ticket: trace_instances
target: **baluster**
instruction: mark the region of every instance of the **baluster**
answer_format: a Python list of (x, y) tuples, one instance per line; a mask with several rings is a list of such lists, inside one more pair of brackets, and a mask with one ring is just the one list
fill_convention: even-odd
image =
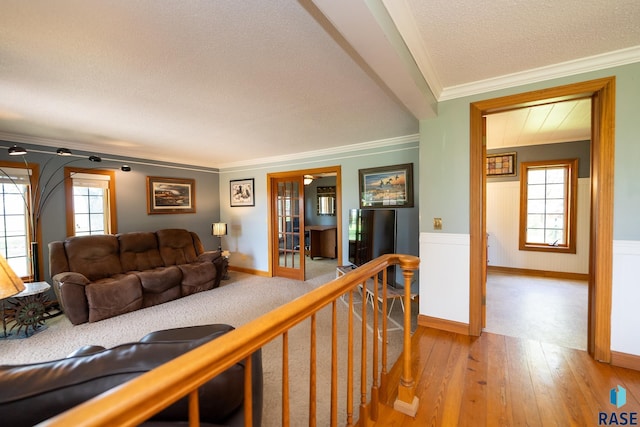
[(282, 426), (287, 427), (290, 425), (289, 396), (289, 381), (288, 358), (288, 332), (283, 332), (283, 352), (282, 375)]
[(419, 400), (415, 393), (415, 382), (412, 375), (411, 366), (411, 280), (413, 276), (413, 269), (408, 269), (403, 266), (404, 288), (404, 302), (405, 306), (404, 317), (404, 331), (403, 366), (403, 370), (398, 391), (398, 396), (394, 404), (394, 409), (407, 415), (414, 416), (417, 412)]
[(337, 302), (335, 299), (332, 304), (332, 352), (331, 361), (332, 359), (331, 370), (331, 426), (337, 426), (338, 420), (337, 414), (338, 408), (337, 400), (338, 386), (338, 343), (337, 336), (338, 338), (337, 327)]
[(253, 398), (252, 369), (253, 371), (252, 362), (252, 354), (245, 359), (245, 366), (244, 389), (244, 403), (245, 423), (245, 427), (249, 427), (253, 426)]
[(346, 409), (347, 413), (347, 427), (353, 426), (353, 322), (353, 287), (349, 292), (349, 303), (348, 326), (348, 344), (347, 367), (347, 405)]
[(382, 323), (382, 354), (380, 386), (381, 394), (379, 398), (383, 402), (388, 402), (387, 391), (388, 376), (387, 367), (387, 314), (387, 288), (385, 284), (387, 283), (387, 268), (383, 272), (382, 301), (382, 310), (383, 314)]
[(314, 313), (311, 317), (311, 326), (310, 359), (310, 380), (309, 384), (310, 388), (309, 393), (309, 427), (316, 427), (316, 410), (317, 412), (316, 403), (316, 364), (316, 314)]
[[(379, 402), (378, 395), (378, 347), (380, 334), (379, 325), (379, 313), (378, 308), (379, 288), (378, 275), (375, 275), (374, 282), (374, 292), (373, 299), (374, 303), (373, 314), (374, 317), (373, 322), (373, 326), (375, 337), (373, 338), (372, 361), (372, 384), (371, 395), (370, 416), (373, 421), (377, 420), (378, 416), (378, 406)], [(384, 275), (383, 277), (383, 283), (384, 281)]]
[[(363, 297), (361, 310), (362, 314), (361, 331), (361, 350), (360, 373), (360, 397), (359, 416), (359, 420), (367, 420), (366, 392), (367, 388), (366, 382), (367, 378), (367, 303), (369, 296), (367, 286), (367, 281), (362, 283)], [(376, 331), (372, 331), (372, 335), (376, 333)]]
[(198, 388), (189, 393), (189, 427), (198, 427), (200, 424), (199, 407)]

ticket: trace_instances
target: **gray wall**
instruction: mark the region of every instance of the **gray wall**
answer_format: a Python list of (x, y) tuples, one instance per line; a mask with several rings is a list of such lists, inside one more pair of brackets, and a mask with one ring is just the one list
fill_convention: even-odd
[[(229, 235), (225, 237), (223, 246), (232, 252), (230, 263), (236, 266), (259, 271), (268, 271), (268, 249), (267, 174), (272, 173), (335, 166), (341, 166), (342, 192), (341, 208), (342, 234), (342, 251), (343, 259), (338, 261), (343, 264), (348, 262), (348, 209), (359, 208), (359, 169), (409, 163), (414, 163), (414, 208), (397, 208), (397, 253), (419, 255), (419, 218), (418, 209), (419, 201), (418, 178), (420, 171), (419, 164), (415, 161), (418, 157), (418, 136), (410, 142), (398, 142), (372, 148), (346, 151), (329, 155), (320, 155), (307, 159), (249, 166), (221, 170), (220, 184), (221, 220), (230, 224)], [(255, 207), (229, 207), (229, 180), (246, 178), (255, 178)]]
[[(30, 164), (40, 164), (41, 187), (51, 178), (45, 190), (46, 194), (52, 194), (44, 210), (41, 222), (42, 238), (41, 245), (45, 280), (50, 279), (48, 272), (48, 252), (47, 245), (50, 241), (66, 239), (65, 193), (63, 184), (63, 171), (65, 163), (72, 161), (68, 166), (91, 169), (107, 169), (115, 171), (118, 232), (143, 231), (153, 231), (163, 228), (184, 228), (198, 233), (206, 249), (216, 249), (218, 245), (211, 233), (211, 223), (219, 220), (220, 203), (218, 197), (219, 176), (216, 170), (169, 164), (137, 159), (93, 153), (73, 152), (79, 157), (62, 157), (55, 155), (56, 148), (19, 143), (18, 145), (27, 149), (28, 153), (24, 158)], [(185, 178), (195, 179), (196, 213), (190, 214), (175, 214), (147, 215), (146, 195), (146, 176)], [(6, 149), (14, 144), (9, 141), (0, 141), (0, 160), (23, 163), (23, 156), (9, 156)], [(104, 159), (98, 164), (85, 159), (92, 153)], [(122, 172), (119, 167), (123, 164), (128, 164), (132, 167), (132, 172)]]
[(640, 62), (618, 67), (497, 91), (442, 102), (438, 103), (438, 116), (432, 119), (422, 120), (420, 124), (420, 164), (421, 168), (420, 185), (421, 218), (420, 231), (432, 232), (432, 217), (442, 217), (444, 222), (443, 233), (469, 233), (469, 151), (470, 131), (469, 104), (473, 102), (519, 93), (616, 75), (614, 218), (614, 238), (618, 240), (640, 240), (640, 230), (637, 219), (637, 213), (640, 209), (640, 193), (637, 189), (637, 183), (640, 179), (640, 145), (638, 141), (640, 130), (637, 108), (640, 97)]
[(516, 163), (515, 167), (517, 172), (515, 176), (491, 176), (487, 177), (487, 181), (518, 181), (520, 172), (520, 163), (525, 162), (568, 159), (578, 158), (578, 178), (586, 178), (590, 177), (590, 140), (580, 141), (550, 144), (545, 144), (495, 149), (487, 149), (487, 154), (496, 154), (506, 152), (516, 152)]
[(336, 225), (337, 221), (336, 215), (317, 215), (317, 187), (336, 186), (336, 177), (329, 176), (317, 179), (305, 187), (305, 225)]

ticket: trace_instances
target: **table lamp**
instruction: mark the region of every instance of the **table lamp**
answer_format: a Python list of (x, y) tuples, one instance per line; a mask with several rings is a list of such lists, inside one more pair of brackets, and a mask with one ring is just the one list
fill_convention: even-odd
[(227, 224), (225, 223), (213, 223), (212, 226), (212, 235), (213, 235), (219, 238), (219, 246), (218, 250), (222, 253), (222, 236), (227, 234)]
[(0, 254), (0, 300), (3, 299), (8, 298), (26, 289), (23, 282), (8, 264), (7, 260)]
[(0, 254), (0, 301), (1, 309), (0, 313), (2, 318), (3, 333), (3, 338), (7, 338), (6, 322), (5, 307), (5, 303), (4, 299), (8, 298), (19, 293), (25, 289), (25, 286), (23, 282), (8, 264), (7, 260)]

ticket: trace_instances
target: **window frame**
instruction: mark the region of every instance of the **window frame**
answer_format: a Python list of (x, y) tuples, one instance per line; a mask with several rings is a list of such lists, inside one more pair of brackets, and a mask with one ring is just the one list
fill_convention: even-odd
[(117, 234), (117, 228), (115, 180), (115, 172), (111, 170), (92, 169), (68, 167), (64, 167), (65, 180), (66, 225), (67, 231), (67, 236), (75, 236), (75, 216), (73, 188), (73, 176), (79, 173), (86, 174), (109, 175), (108, 186), (108, 209), (110, 229), (109, 234)]
[[(520, 206), (519, 249), (529, 251), (537, 251), (555, 253), (563, 253), (576, 254), (577, 195), (578, 173), (578, 158), (573, 159), (549, 160), (526, 162), (520, 162)], [(528, 171), (531, 169), (541, 169), (560, 168), (558, 167), (566, 168), (565, 197), (564, 216), (565, 214), (564, 229), (566, 236), (566, 243), (559, 245), (552, 245), (541, 243), (532, 243), (526, 241), (527, 234), (528, 204)]]
[[(34, 242), (33, 237), (36, 243), (42, 241), (41, 230), (41, 225), (39, 221), (35, 224), (32, 222), (35, 218), (30, 217), (32, 210), (35, 209), (32, 205), (38, 206), (39, 200), (33, 200), (32, 194), (33, 190), (33, 183), (39, 183), (39, 164), (29, 164), (25, 162), (17, 162), (0, 160), (0, 168), (5, 169), (9, 168), (25, 170), (29, 177), (27, 181), (27, 192), (25, 195), (24, 204), (25, 219), (27, 228), (26, 233), (27, 257), (27, 272), (33, 271), (31, 263), (33, 262), (31, 251), (33, 248), (32, 243)], [(42, 252), (41, 245), (37, 245), (38, 250), (35, 255), (37, 259), (37, 264), (41, 270), (43, 265), (41, 256)], [(20, 278), (24, 281), (32, 281), (34, 277), (29, 274)]]

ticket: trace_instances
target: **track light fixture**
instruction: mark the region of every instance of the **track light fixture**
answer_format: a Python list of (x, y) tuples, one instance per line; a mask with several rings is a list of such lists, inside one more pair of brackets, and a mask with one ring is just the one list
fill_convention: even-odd
[(10, 156), (14, 156), (23, 155), (27, 154), (27, 150), (14, 144), (13, 146), (8, 149), (8, 153)]
[[(57, 168), (48, 174), (48, 179), (43, 180), (44, 172), (56, 156), (51, 156), (40, 169), (40, 175), (36, 181), (31, 173), (28, 174), (28, 179), (31, 190), (21, 195), (23, 199), (28, 217), (31, 246), (30, 256), (31, 260), (30, 264), (31, 276), (34, 281), (39, 281), (39, 272), (37, 232), (42, 213), (46, 207), (48, 202), (52, 195), (64, 182), (68, 178), (63, 178), (57, 181), (54, 178), (57, 172), (69, 164), (87, 159), (87, 157), (75, 155), (68, 148), (58, 148), (55, 152), (57, 156), (75, 156), (72, 159), (63, 161)], [(7, 149), (10, 156), (26, 156), (27, 150), (15, 144)], [(0, 174), (18, 186), (13, 177), (0, 167)], [(98, 163), (102, 162), (102, 158), (96, 155), (92, 155), (88, 157), (89, 161)], [(121, 166), (121, 170), (127, 172), (131, 171), (131, 167), (125, 164)], [(31, 169), (26, 157), (23, 157), (26, 170)], [(90, 171), (93, 168), (87, 168), (82, 170)]]

